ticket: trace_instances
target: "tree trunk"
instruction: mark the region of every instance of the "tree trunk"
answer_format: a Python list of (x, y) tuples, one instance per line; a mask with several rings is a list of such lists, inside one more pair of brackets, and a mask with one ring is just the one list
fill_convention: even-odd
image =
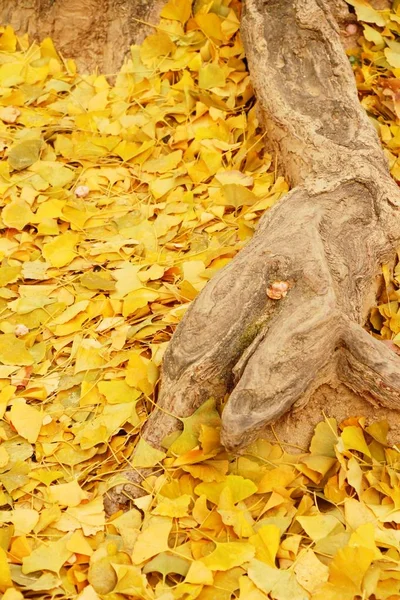
[[(390, 174), (375, 131), (359, 103), (352, 70), (341, 44), (337, 19), (346, 19), (343, 0), (247, 0), (241, 27), (246, 53), (265, 128), (280, 158), (280, 164), (294, 189), (265, 214), (253, 239), (237, 257), (210, 281), (181, 322), (167, 350), (163, 364), (162, 383), (158, 404), (141, 433), (152, 446), (159, 447), (163, 438), (180, 426), (179, 417), (188, 416), (208, 398), (231, 394), (222, 416), (222, 440), (228, 450), (239, 451), (272, 422), (281, 441), (303, 443), (323, 411), (339, 418), (358, 413), (380, 414), (395, 423), (400, 400), (400, 360), (394, 352), (368, 334), (363, 327), (370, 309), (375, 303), (380, 264), (390, 259), (400, 237), (400, 193)], [(65, 54), (79, 56), (85, 38), (84, 66), (91, 69), (95, 63), (110, 74), (115, 71), (131, 41), (141, 33), (135, 24), (153, 17), (159, 8), (140, 2), (142, 13), (138, 16), (137, 3), (118, 0), (85, 1), (85, 10), (73, 8), (76, 0), (20, 0), (9, 19), (18, 29), (53, 36)], [(124, 504), (128, 495), (136, 494), (143, 473), (129, 473), (133, 485), (117, 488), (109, 500), (109, 512)], [(10, 11), (8, 0), (0, 0), (3, 22)], [(371, 401), (370, 409), (361, 397)]]
[(31, 39), (38, 40), (51, 36), (58, 50), (66, 57), (75, 59), (80, 71), (92, 71), (97, 68), (101, 73), (112, 75), (119, 69), (130, 46), (135, 43), (140, 43), (154, 29), (147, 24), (156, 24), (164, 0), (0, 0), (0, 9), (1, 23), (11, 24), (18, 34), (28, 33)]

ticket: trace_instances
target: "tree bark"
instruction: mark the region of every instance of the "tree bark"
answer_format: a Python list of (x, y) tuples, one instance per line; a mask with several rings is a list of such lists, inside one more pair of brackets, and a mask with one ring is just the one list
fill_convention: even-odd
[(112, 75), (118, 71), (131, 44), (142, 42), (152, 30), (151, 24), (157, 23), (163, 0), (143, 0), (137, 1), (113, 0), (0, 0), (0, 9), (1, 23), (11, 24), (18, 34), (28, 33), (32, 40), (39, 40), (51, 36), (57, 48), (65, 57), (75, 59), (81, 72), (97, 70), (102, 73)]

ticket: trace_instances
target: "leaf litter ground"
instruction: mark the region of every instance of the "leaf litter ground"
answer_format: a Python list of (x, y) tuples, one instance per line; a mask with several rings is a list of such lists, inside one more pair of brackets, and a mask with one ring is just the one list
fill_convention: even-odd
[[(287, 184), (276, 173), (261, 130), (238, 31), (240, 12), (239, 2), (170, 0), (163, 10), (160, 26), (131, 55), (112, 85), (103, 75), (79, 75), (73, 61), (60, 57), (49, 38), (37, 46), (4, 25), (0, 38), (0, 190), (2, 198), (0, 266), (0, 588), (4, 600), (31, 598), (214, 600), (396, 599), (400, 599), (400, 451), (386, 443), (387, 423), (366, 424), (363, 418), (351, 418), (339, 425), (331, 418), (317, 425), (310, 449), (294, 453), (266, 440), (253, 444), (241, 458), (228, 455), (219, 443), (220, 408), (210, 401), (184, 422), (183, 431), (164, 452), (149, 449), (138, 433), (154, 403), (162, 355), (177, 323), (209, 278), (241, 249), (253, 232), (260, 216), (287, 191)], [(363, 103), (379, 130), (394, 178), (400, 182), (400, 9), (376, 11), (363, 0), (351, 0), (361, 24), (359, 45), (349, 51)], [(400, 267), (385, 264), (381, 304), (371, 314), (372, 333), (400, 346)], [(123, 480), (123, 469), (159, 465), (158, 473), (142, 483), (147, 495), (134, 501), (131, 510), (106, 520), (102, 502), (110, 487)], [(139, 443), (133, 466), (129, 456)]]

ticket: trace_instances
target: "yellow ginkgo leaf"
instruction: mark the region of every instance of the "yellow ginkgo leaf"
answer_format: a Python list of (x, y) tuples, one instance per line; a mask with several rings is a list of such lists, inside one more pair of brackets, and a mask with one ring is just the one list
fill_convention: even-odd
[(249, 538), (254, 532), (253, 528), (254, 522), (250, 511), (249, 511), (244, 503), (238, 503), (237, 507), (233, 502), (231, 489), (227, 487), (222, 490), (219, 501), (218, 508), (218, 512), (221, 516), (224, 523), (232, 527), (239, 539), (244, 538)]
[(98, 387), (100, 393), (104, 395), (106, 399), (109, 404), (117, 404), (127, 402), (131, 402), (138, 399), (141, 395), (141, 392), (133, 388), (126, 383), (125, 380), (114, 380), (112, 381), (103, 381), (99, 382)]
[(14, 401), (10, 411), (10, 420), (13, 426), (20, 436), (32, 443), (36, 442), (41, 428), (43, 424), (43, 415), (39, 410), (30, 405), (26, 404), (25, 400), (18, 399), (18, 401)]
[(49, 322), (49, 326), (59, 325), (64, 324), (71, 320), (76, 316), (82, 312), (87, 308), (89, 304), (89, 300), (83, 300), (73, 304), (60, 314), (56, 318)]
[(156, 466), (158, 464), (165, 458), (166, 454), (162, 451), (153, 447), (142, 437), (139, 441), (132, 463), (134, 467), (139, 468), (144, 468)]
[(7, 227), (14, 228), (18, 230), (22, 230), (27, 224), (33, 222), (34, 216), (29, 206), (26, 202), (19, 200), (14, 200), (3, 208), (1, 216), (3, 222)]
[(325, 420), (317, 424), (310, 445), (310, 453), (312, 454), (336, 458), (335, 450), (335, 446), (338, 440), (337, 424), (335, 419), (331, 418), (326, 418)]
[(266, 493), (271, 492), (280, 487), (286, 488), (290, 483), (296, 479), (297, 475), (296, 471), (292, 467), (288, 465), (282, 465), (278, 467), (271, 469), (265, 473), (260, 482), (258, 488), (258, 493)]
[(157, 292), (152, 290), (143, 288), (131, 292), (126, 296), (123, 305), (122, 314), (125, 318), (129, 316), (139, 309), (146, 307), (148, 303), (156, 300), (160, 296)]
[(347, 0), (350, 5), (354, 7), (357, 15), (357, 18), (361, 21), (369, 23), (373, 23), (380, 26), (385, 26), (389, 16), (387, 11), (379, 11), (373, 8), (370, 3), (366, 0)]
[(203, 459), (200, 464), (188, 465), (183, 465), (181, 469), (191, 474), (195, 478), (207, 483), (214, 482), (212, 481), (219, 482), (223, 481), (225, 476), (227, 473), (229, 465), (228, 461), (223, 460), (223, 461), (214, 460), (206, 461)]
[(6, 589), (6, 590), (2, 597), (2, 600), (24, 600), (22, 593), (15, 589), (10, 587), (11, 588)]
[(140, 48), (140, 55), (143, 62), (146, 66), (151, 66), (157, 61), (169, 55), (175, 49), (175, 45), (167, 34), (160, 30), (158, 33), (150, 35), (146, 38)]
[(226, 200), (226, 204), (235, 208), (238, 208), (242, 206), (252, 206), (256, 204), (257, 200), (257, 196), (253, 192), (249, 190), (243, 185), (236, 183), (228, 183), (225, 185), (223, 185), (223, 193)]
[(192, 500), (190, 495), (186, 494), (173, 499), (167, 498), (160, 498), (160, 499), (156, 507), (153, 509), (152, 514), (176, 518), (187, 516), (189, 516), (188, 511), (189, 506)]
[(43, 257), (54, 267), (62, 267), (67, 265), (77, 256), (75, 248), (79, 241), (80, 235), (71, 231), (68, 231), (56, 237), (53, 241), (43, 245)]
[(159, 199), (161, 198), (175, 187), (176, 183), (176, 179), (174, 176), (170, 177), (164, 177), (166, 176), (155, 179), (149, 183), (149, 188), (155, 199)]
[(37, 510), (26, 508), (17, 508), (12, 511), (12, 521), (15, 527), (15, 532), (13, 533), (17, 536), (20, 536), (31, 533), (37, 524), (39, 520), (39, 514)]
[(379, 560), (382, 556), (380, 551), (377, 546), (375, 542), (375, 527), (373, 523), (369, 522), (361, 525), (351, 534), (348, 545), (351, 547), (356, 547), (361, 546), (369, 549), (373, 551), (375, 556), (375, 559)]
[(189, 583), (195, 584), (212, 585), (214, 580), (213, 574), (212, 570), (205, 565), (203, 561), (193, 561), (190, 566), (189, 570), (187, 573), (185, 581)]
[(63, 531), (75, 531), (78, 529), (82, 529), (84, 535), (87, 536), (94, 535), (104, 527), (105, 521), (105, 515), (102, 496), (99, 496), (86, 503), (83, 503), (76, 507), (69, 507), (57, 522), (57, 528)]
[(336, 459), (332, 457), (313, 455), (304, 457), (301, 462), (305, 465), (309, 471), (313, 471), (320, 475), (317, 479), (319, 481), (322, 477), (326, 475), (331, 468), (336, 464)]
[(186, 576), (190, 565), (190, 560), (180, 556), (175, 556), (169, 552), (162, 552), (156, 556), (145, 565), (142, 572), (146, 574), (148, 573), (159, 572), (164, 577), (172, 573)]
[(163, 7), (161, 13), (161, 17), (168, 19), (180, 21), (183, 25), (190, 18), (192, 4), (191, 0), (169, 0)]
[(221, 24), (221, 30), (225, 39), (231, 38), (238, 30), (240, 26), (240, 22), (234, 10), (231, 9), (226, 17)]
[(273, 568), (260, 561), (253, 559), (250, 564), (248, 571), (249, 577), (257, 587), (277, 600), (307, 600), (309, 596), (304, 589), (297, 581), (293, 571)]
[(384, 45), (385, 41), (383, 37), (380, 33), (376, 28), (371, 27), (365, 23), (363, 23), (364, 35), (364, 36), (368, 41), (373, 42), (376, 46)]
[(233, 475), (229, 475), (223, 481), (216, 483), (202, 483), (196, 486), (195, 491), (197, 495), (205, 495), (209, 501), (217, 505), (219, 502), (222, 491), (226, 488), (230, 490), (233, 504), (235, 504), (249, 497), (257, 491), (257, 487), (251, 480), (243, 478), (244, 477)]
[[(1, 468), (5, 467), (8, 463), (10, 459), (10, 457), (6, 449), (2, 446), (0, 446), (0, 468)], [(1, 408), (1, 404), (0, 402), (0, 406)], [(1, 397), (0, 398), (1, 401)]]
[(143, 171), (150, 173), (166, 173), (176, 168), (182, 159), (182, 150), (177, 150), (166, 155), (162, 156), (158, 158), (149, 160), (144, 163), (142, 167)]
[(304, 553), (304, 550), (297, 559), (294, 565), (294, 570), (298, 583), (307, 591), (312, 594), (322, 585), (327, 581), (329, 576), (329, 568), (318, 559), (312, 549), (307, 549)]
[(389, 423), (385, 420), (377, 421), (366, 427), (366, 431), (376, 440), (383, 445), (387, 445), (387, 437), (389, 430)]
[(211, 63), (201, 70), (199, 74), (199, 87), (207, 90), (212, 88), (221, 87), (225, 86), (226, 80), (224, 70), (216, 64)]
[(12, 266), (4, 265), (0, 267), (0, 283), (1, 287), (2, 287), (9, 283), (12, 283), (18, 279), (21, 272), (21, 266)]
[(45, 38), (40, 44), (40, 49), (42, 58), (43, 57), (47, 57), (57, 59), (55, 60), (60, 61), (60, 58), (55, 48), (53, 41), (49, 38)]
[(76, 530), (68, 540), (66, 544), (66, 547), (69, 551), (87, 556), (91, 556), (93, 554), (93, 550), (88, 541), (83, 535), (80, 530)]
[(254, 181), (253, 177), (246, 175), (239, 171), (235, 170), (225, 170), (227, 171), (222, 171), (216, 174), (215, 178), (220, 184), (224, 186), (233, 184), (247, 187), (253, 185)]
[(347, 546), (339, 550), (333, 559), (329, 567), (329, 581), (340, 588), (346, 588), (355, 595), (362, 595), (362, 589), (361, 587), (363, 579), (375, 556), (375, 551), (369, 548), (362, 546), (353, 547)]
[(344, 450), (356, 450), (370, 457), (371, 456), (370, 451), (366, 443), (363, 432), (361, 428), (354, 425), (350, 425), (345, 427), (341, 435), (341, 439), (344, 445)]
[(111, 558), (113, 558), (116, 564), (117, 560), (117, 557), (114, 552), (112, 556), (104, 555), (99, 557), (95, 555), (91, 561), (88, 573), (88, 580), (89, 582), (96, 592), (102, 595), (107, 594), (113, 590), (117, 582), (117, 576), (115, 570), (111, 564)]
[(160, 553), (169, 549), (168, 542), (168, 538), (172, 528), (172, 519), (160, 516), (151, 516), (138, 537), (133, 549), (132, 558), (134, 564), (139, 564)]
[(11, 148), (8, 157), (8, 161), (12, 168), (19, 171), (25, 169), (30, 166), (38, 160), (40, 155), (40, 152), (44, 144), (41, 139), (28, 139), (18, 143)]
[(8, 333), (0, 334), (0, 363), (7, 365), (29, 366), (33, 364), (34, 360), (31, 354), (26, 347), (26, 343), (21, 339), (16, 338), (15, 334)]
[(227, 542), (225, 543), (217, 543), (215, 549), (207, 556), (201, 559), (201, 562), (212, 571), (226, 571), (238, 566), (239, 566), (253, 558), (255, 554), (255, 549), (252, 544), (245, 542)]
[(196, 15), (195, 19), (197, 23), (207, 37), (214, 38), (218, 40), (222, 40), (224, 36), (221, 28), (222, 22), (218, 15), (212, 12), (206, 13), (200, 12)]
[(23, 264), (22, 269), (22, 274), (25, 279), (39, 280), (43, 280), (48, 279), (47, 270), (50, 266), (50, 264), (41, 260), (37, 260), (35, 261), (28, 261)]
[(22, 565), (22, 573), (27, 574), (44, 570), (53, 572), (58, 574), (61, 568), (73, 553), (67, 549), (67, 542), (71, 535), (68, 535), (61, 538), (57, 541), (47, 542), (40, 542), (37, 548), (28, 556), (23, 558)]
[(8, 52), (12, 53), (15, 52), (17, 45), (17, 36), (16, 36), (13, 28), (9, 25), (7, 25), (2, 32), (0, 38), (0, 50), (3, 52)]
[(59, 484), (50, 486), (48, 490), (48, 497), (51, 502), (56, 502), (62, 506), (70, 506), (68, 507), (78, 506), (81, 502), (89, 497), (87, 493), (82, 489), (77, 481), (74, 480), (68, 483)]
[(62, 188), (70, 183), (74, 180), (75, 176), (74, 170), (65, 166), (56, 161), (40, 160), (31, 166), (29, 170), (40, 175), (40, 176), (52, 186), (58, 188)]
[(83, 589), (78, 595), (76, 600), (101, 600), (100, 597), (95, 590), (92, 585), (88, 585), (83, 588)]
[(114, 589), (115, 593), (126, 597), (128, 596), (132, 597), (145, 598), (149, 596), (148, 585), (146, 576), (140, 571), (140, 569), (132, 565), (122, 564), (112, 564), (117, 576), (117, 583)]
[(265, 525), (259, 528), (256, 534), (251, 536), (249, 540), (254, 546), (256, 550), (255, 558), (262, 561), (271, 566), (275, 566), (275, 561), (280, 542), (281, 534), (279, 527), (273, 524)]
[(169, 449), (172, 453), (180, 455), (190, 451), (198, 445), (202, 425), (217, 426), (220, 422), (220, 417), (215, 407), (215, 400), (211, 399), (204, 403), (189, 417), (182, 419), (183, 425), (183, 431), (179, 437), (173, 442)]
[(81, 285), (91, 290), (99, 290), (114, 291), (115, 287), (115, 281), (105, 274), (101, 272), (100, 273), (90, 272), (86, 272), (80, 279)]
[(11, 578), (10, 569), (6, 553), (2, 547), (0, 547), (0, 591), (5, 592), (7, 588), (11, 588), (13, 585)]
[(142, 389), (142, 385), (146, 383), (148, 379), (148, 366), (145, 361), (145, 359), (138, 354), (132, 354), (129, 359), (128, 366), (126, 372), (126, 380), (129, 386), (136, 387)]
[(312, 541), (317, 541), (327, 536), (336, 530), (340, 531), (342, 527), (341, 524), (335, 516), (328, 514), (318, 514), (311, 516), (301, 516), (296, 519)]
[(97, 368), (103, 366), (106, 361), (102, 354), (102, 347), (100, 343), (95, 340), (83, 340), (78, 349), (76, 355), (75, 368), (74, 370), (75, 374), (85, 371), (89, 371)]

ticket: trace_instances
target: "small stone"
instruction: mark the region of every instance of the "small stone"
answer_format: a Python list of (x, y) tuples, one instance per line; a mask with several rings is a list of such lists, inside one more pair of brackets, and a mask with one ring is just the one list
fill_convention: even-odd
[(16, 337), (22, 337), (29, 333), (29, 329), (26, 325), (22, 324), (18, 324), (15, 328), (14, 333)]
[(79, 198), (84, 198), (88, 196), (90, 191), (89, 187), (85, 185), (80, 185), (82, 186), (78, 186), (75, 190), (75, 196)]
[(15, 123), (18, 118), (21, 114), (21, 112), (18, 108), (11, 106), (7, 106), (5, 107), (0, 109), (0, 119), (5, 123), (11, 124)]
[(358, 28), (356, 24), (355, 23), (351, 23), (346, 26), (346, 33), (349, 35), (353, 35), (357, 34), (358, 30)]
[(274, 281), (267, 289), (267, 295), (270, 299), (279, 300), (283, 298), (287, 295), (289, 287), (289, 283), (285, 281)]

